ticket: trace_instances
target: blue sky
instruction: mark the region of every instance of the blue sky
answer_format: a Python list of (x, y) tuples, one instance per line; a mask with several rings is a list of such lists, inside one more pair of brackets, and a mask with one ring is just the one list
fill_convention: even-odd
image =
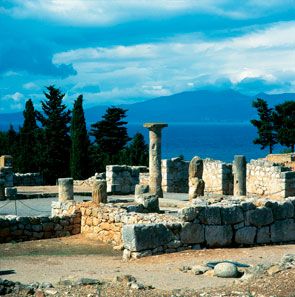
[(65, 101), (70, 105), (79, 94), (83, 93), (86, 107), (102, 104), (132, 103), (159, 96), (168, 95), (184, 91), (202, 89), (220, 89), (231, 88), (246, 94), (295, 92), (295, 0), (262, 0), (239, 1), (215, 0), (96, 0), (0, 0), (0, 112), (22, 111), (27, 98), (32, 98), (37, 108), (43, 97), (42, 93), (47, 85), (54, 84), (66, 93)]

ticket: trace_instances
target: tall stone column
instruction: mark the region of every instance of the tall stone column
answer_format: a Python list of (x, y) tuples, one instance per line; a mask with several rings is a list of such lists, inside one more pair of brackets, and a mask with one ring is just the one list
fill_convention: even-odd
[(149, 173), (149, 183), (150, 193), (158, 196), (159, 197), (163, 197), (163, 193), (161, 183), (162, 183), (161, 162), (161, 141), (162, 129), (169, 126), (164, 123), (144, 123), (144, 127), (149, 129)]
[(234, 156), (233, 167), (233, 178), (234, 176), (233, 192), (234, 196), (245, 196), (246, 194), (246, 160), (245, 156), (241, 155), (236, 155)]
[(73, 178), (59, 178), (58, 181), (59, 188), (58, 199), (61, 202), (70, 201), (68, 200), (73, 200)]

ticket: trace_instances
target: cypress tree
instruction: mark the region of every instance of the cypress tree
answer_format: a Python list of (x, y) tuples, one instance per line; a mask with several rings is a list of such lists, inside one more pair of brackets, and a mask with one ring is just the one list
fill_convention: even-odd
[(140, 133), (136, 133), (133, 138), (128, 148), (129, 153), (130, 165), (141, 166), (148, 166), (149, 154), (148, 145), (146, 144), (144, 140), (144, 136)]
[(288, 147), (291, 148), (292, 152), (294, 152), (295, 136), (295, 101), (287, 101), (283, 103), (276, 106), (275, 107), (274, 120), (275, 118), (275, 128), (277, 132), (277, 138), (279, 143)]
[(25, 109), (23, 113), (24, 118), (24, 122), (22, 127), (20, 130), (20, 144), (21, 148), (19, 152), (19, 168), (20, 172), (35, 172), (40, 169), (40, 165), (38, 156), (39, 154), (39, 147), (37, 142), (38, 132), (38, 127), (36, 121), (36, 113), (31, 99), (27, 100), (25, 105)]
[(57, 178), (69, 176), (70, 171), (69, 168), (71, 140), (69, 134), (70, 112), (62, 102), (65, 95), (57, 88), (50, 86), (46, 88), (48, 92), (43, 92), (47, 100), (41, 101), (43, 113), (37, 112), (37, 118), (42, 124), (44, 131), (45, 144), (44, 153), (44, 169), (43, 173), (45, 182), (52, 184), (56, 183)]
[(258, 98), (257, 100), (253, 101), (253, 107), (257, 109), (259, 120), (253, 119), (255, 120), (251, 120), (251, 123), (257, 128), (258, 136), (253, 142), (255, 144), (260, 144), (262, 149), (269, 147), (269, 151), (270, 155), (273, 151), (273, 146), (277, 143), (275, 130), (274, 125), (274, 113), (273, 108), (269, 108), (267, 103), (265, 100), (261, 99)]
[(72, 112), (71, 129), (70, 131), (71, 135), (71, 163), (70, 161), (71, 169), (71, 176), (75, 179), (85, 179), (89, 171), (89, 161), (88, 157), (89, 143), (89, 138), (87, 132), (85, 119), (83, 107), (83, 96), (80, 94), (74, 103), (74, 107)]

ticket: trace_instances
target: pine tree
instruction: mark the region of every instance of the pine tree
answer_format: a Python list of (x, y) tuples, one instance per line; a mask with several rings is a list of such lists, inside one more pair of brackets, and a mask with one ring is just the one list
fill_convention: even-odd
[(274, 113), (273, 109), (268, 107), (268, 105), (266, 101), (258, 98), (257, 100), (253, 101), (253, 107), (257, 109), (259, 120), (253, 119), (255, 120), (251, 120), (251, 122), (257, 129), (258, 137), (252, 142), (255, 144), (259, 144), (261, 145), (261, 149), (266, 149), (264, 148), (269, 147), (269, 151), (270, 155), (273, 151), (273, 146), (277, 143), (275, 130), (274, 125)]
[(130, 163), (130, 165), (139, 166), (148, 166), (149, 154), (148, 146), (145, 142), (144, 140), (144, 136), (140, 133), (136, 133), (133, 138), (128, 148)]
[(62, 102), (65, 95), (57, 88), (53, 86), (47, 87), (48, 93), (44, 92), (45, 98), (47, 99), (41, 102), (43, 113), (37, 112), (37, 118), (42, 124), (44, 131), (44, 135), (46, 147), (44, 149), (44, 169), (43, 173), (45, 182), (52, 184), (56, 183), (57, 178), (69, 176), (70, 171), (69, 168), (71, 139), (70, 141), (69, 130), (70, 112)]
[(27, 100), (25, 105), (25, 109), (23, 113), (24, 119), (23, 127), (20, 130), (20, 146), (21, 148), (19, 152), (19, 168), (20, 172), (36, 172), (40, 170), (39, 148), (38, 141), (38, 131), (39, 129), (36, 122), (36, 113), (31, 99)]
[(275, 128), (277, 132), (277, 138), (279, 143), (288, 147), (291, 148), (292, 152), (294, 152), (295, 136), (295, 101), (287, 101), (283, 103), (276, 106), (275, 107), (275, 112), (274, 116), (275, 120)]
[(74, 106), (72, 114), (71, 127), (71, 163), (70, 161), (71, 169), (71, 176), (75, 179), (84, 179), (88, 177), (89, 169), (89, 160), (88, 156), (89, 150), (89, 138), (87, 132), (85, 119), (83, 107), (83, 97), (81, 94), (74, 103)]
[(91, 125), (91, 131), (90, 135), (95, 137), (94, 143), (91, 148), (92, 153), (91, 155), (92, 163), (92, 167), (97, 171), (104, 171), (106, 165), (111, 164), (120, 164), (122, 156), (122, 150), (124, 150), (127, 144), (130, 139), (128, 135), (126, 126), (127, 122), (123, 120), (126, 116), (127, 110), (120, 108), (115, 107), (111, 107), (106, 110), (102, 120)]

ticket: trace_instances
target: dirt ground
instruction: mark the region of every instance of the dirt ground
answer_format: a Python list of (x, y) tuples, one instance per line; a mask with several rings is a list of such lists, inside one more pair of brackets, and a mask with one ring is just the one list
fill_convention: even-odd
[[(112, 247), (77, 235), (72, 237), (19, 243), (0, 244), (0, 277), (7, 279), (24, 283), (39, 282), (50, 282), (55, 284), (62, 279), (72, 279), (86, 277), (109, 281), (113, 280), (115, 276), (131, 275), (145, 285), (152, 285), (155, 289), (169, 291), (180, 289), (202, 292), (206, 291), (225, 292), (226, 296), (233, 296), (230, 292), (240, 291), (256, 293), (263, 294), (260, 296), (295, 296), (295, 268), (261, 279), (256, 279), (246, 284), (242, 284), (233, 279), (227, 279), (181, 272), (180, 268), (184, 266), (191, 266), (205, 263), (211, 260), (232, 260), (252, 265), (261, 264), (268, 264), (279, 262), (283, 255), (289, 253), (295, 253), (295, 245), (285, 245), (230, 249), (211, 249), (195, 251), (187, 251), (144, 258), (127, 262), (122, 262), (122, 252), (113, 251)], [(155, 296), (146, 294), (137, 296)]]

